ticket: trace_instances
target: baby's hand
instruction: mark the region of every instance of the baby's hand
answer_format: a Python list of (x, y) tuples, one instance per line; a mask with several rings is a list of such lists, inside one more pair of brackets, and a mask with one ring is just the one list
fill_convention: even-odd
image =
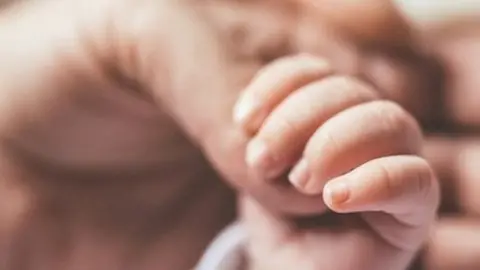
[(429, 165), (416, 156), (419, 152), (422, 140), (421, 132), (415, 120), (404, 110), (393, 102), (382, 100), (376, 91), (368, 85), (354, 78), (334, 75), (327, 61), (311, 56), (302, 55), (280, 59), (261, 71), (246, 89), (236, 107), (234, 115), (236, 121), (247, 132), (253, 135), (247, 149), (246, 161), (250, 169), (263, 180), (267, 181), (276, 178), (289, 171), (293, 167), (289, 174), (289, 181), (300, 191), (309, 195), (323, 194), (326, 205), (337, 211), (354, 209), (384, 200), (396, 200), (414, 189), (421, 192), (429, 192), (432, 178), (416, 175), (417, 170), (429, 173)]
[[(438, 199), (438, 184), (429, 164), (418, 156), (422, 140), (421, 132), (415, 120), (399, 106), (389, 101), (381, 100), (375, 89), (353, 78), (334, 75), (327, 62), (311, 56), (296, 56), (279, 60), (261, 71), (244, 92), (235, 109), (235, 121), (253, 137), (248, 144), (246, 158), (249, 170), (265, 181), (273, 181), (289, 171), (289, 181), (301, 192), (307, 195), (323, 195), (323, 199), (328, 208), (338, 213), (348, 213), (348, 215), (329, 215), (307, 218), (307, 227), (303, 226), (302, 218), (293, 220), (271, 213), (267, 207), (246, 195), (241, 207), (243, 220), (250, 236), (247, 248), (252, 269), (296, 269), (375, 270), (380, 269), (405, 270), (428, 235), (428, 230), (434, 220)], [(331, 218), (335, 225), (328, 223)]]

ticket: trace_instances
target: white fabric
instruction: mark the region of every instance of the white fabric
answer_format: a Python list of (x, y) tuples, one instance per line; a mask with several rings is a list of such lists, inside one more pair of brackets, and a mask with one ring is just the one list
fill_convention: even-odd
[(407, 19), (417, 27), (421, 29), (431, 28), (435, 28), (440, 25), (444, 25), (462, 20), (476, 18), (480, 17), (480, 0), (393, 0), (399, 9)]
[(247, 235), (240, 223), (235, 223), (227, 228), (222, 232), (219, 235), (211, 244), (195, 269), (196, 270), (244, 270), (245, 259), (243, 251), (244, 244), (247, 238)]

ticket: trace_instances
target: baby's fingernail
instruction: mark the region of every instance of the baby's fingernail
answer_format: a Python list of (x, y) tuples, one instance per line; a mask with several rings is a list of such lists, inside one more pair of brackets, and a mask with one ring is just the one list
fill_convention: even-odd
[(235, 123), (240, 124), (244, 124), (246, 121), (247, 123), (258, 107), (258, 104), (250, 99), (244, 96), (242, 96), (235, 106), (234, 109), (234, 114), (233, 119)]
[(263, 177), (268, 178), (273, 178), (282, 172), (278, 172), (278, 168), (275, 166), (277, 165), (274, 158), (270, 152), (268, 148), (267, 144), (260, 140), (254, 140), (247, 146), (246, 161), (247, 165), (252, 168)]
[(327, 184), (324, 189), (324, 197), (328, 200), (330, 201), (332, 206), (338, 206), (345, 203), (345, 202), (349, 200), (350, 196), (350, 190), (348, 186), (344, 181), (340, 180), (336, 180)]
[(307, 192), (306, 188), (307, 188), (308, 181), (310, 180), (310, 173), (308, 163), (306, 159), (303, 159), (297, 164), (291, 172), (289, 176), (289, 180), (292, 185), (298, 189), (303, 192)]

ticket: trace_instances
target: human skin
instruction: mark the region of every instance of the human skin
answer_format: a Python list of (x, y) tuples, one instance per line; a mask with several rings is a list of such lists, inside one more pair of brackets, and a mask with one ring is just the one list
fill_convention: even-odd
[[(293, 269), (297, 267), (310, 270), (321, 269), (407, 269), (423, 242), (422, 238), (427, 237), (431, 223), (434, 219), (438, 197), (435, 177), (426, 161), (416, 156), (422, 143), (418, 127), (413, 118), (397, 104), (379, 99), (379, 92), (367, 84), (348, 76), (331, 75), (330, 65), (324, 59), (302, 55), (278, 60), (261, 70), (244, 92), (235, 110), (235, 119), (252, 138), (247, 147), (246, 162), (253, 171), (269, 183), (286, 172), (291, 184), (301, 192), (308, 195), (322, 194), (326, 208), (336, 213), (330, 215), (330, 225), (325, 215), (305, 223), (324, 222), (311, 227), (295, 227), (295, 223), (281, 223), (281, 217), (251, 199), (245, 198), (242, 202), (242, 213), (250, 236), (248, 249), (251, 260), (251, 269)], [(340, 254), (345, 257), (338, 261)]]
[[(218, 172), (244, 195), (252, 195), (262, 204), (261, 208), (246, 210), (245, 214), (266, 211), (262, 217), (275, 216), (275, 222), (266, 225), (274, 233), (277, 226), (292, 224), (291, 215), (324, 213), (321, 196), (307, 196), (291, 187), (270, 183), (253, 176), (245, 161), (244, 153), (250, 138), (232, 119), (233, 105), (255, 72), (267, 62), (283, 55), (309, 51), (318, 41), (305, 41), (301, 36), (310, 25), (307, 19), (298, 25), (298, 11), (286, 13), (292, 6), (272, 1), (236, 6), (245, 12), (237, 22), (229, 22), (222, 5), (187, 6), (162, 2), (99, 1), (89, 2), (53, 1), (22, 4), (4, 13), (0, 29), (2, 63), (0, 73), (4, 96), (0, 123), (2, 167), (4, 173), (2, 199), (9, 202), (2, 205), (2, 255), (5, 269), (117, 269), (134, 267), (138, 269), (189, 269), (216, 232), (232, 218), (233, 196), (220, 182), (209, 164), (205, 161), (204, 154)], [(267, 41), (257, 34), (242, 46), (230, 41), (236, 32), (222, 25), (241, 25), (246, 23), (256, 34), (260, 29), (267, 36), (280, 36), (279, 40)], [(394, 252), (385, 256), (396, 267), (406, 264), (412, 252), (397, 260)], [(354, 67), (335, 61), (331, 61), (342, 73), (357, 73)], [(427, 210), (434, 209), (435, 200), (433, 195)], [(373, 259), (365, 264), (366, 269), (374, 263)], [(293, 264), (296, 257), (285, 257)], [(307, 235), (322, 236), (307, 230)], [(306, 247), (299, 241), (299, 251)], [(272, 14), (268, 21), (264, 14)], [(429, 225), (426, 219), (421, 225)]]
[[(174, 35), (179, 56), (205, 63), (203, 70), (216, 73), (216, 63), (210, 47), (216, 40), (194, 16), (188, 18), (169, 5), (154, 4), (156, 14), (149, 13), (141, 6), (128, 1), (113, 5), (105, 1), (86, 2), (48, 1), (16, 7), (3, 13), (1, 26), (2, 54), (1, 78), (3, 91), (1, 131), (2, 189), (1, 269), (190, 269), (216, 233), (233, 219), (234, 196), (221, 182), (203, 156), (161, 106), (157, 106), (152, 95), (139, 92), (126, 75), (148, 55), (151, 47), (156, 54), (165, 41), (155, 39), (166, 29), (157, 27), (177, 20), (186, 33), (198, 33), (198, 36)], [(179, 59), (185, 78), (193, 84), (182, 87), (208, 89), (219, 85), (212, 85), (199, 74), (196, 80), (188, 72), (190, 62)], [(129, 41), (134, 32), (147, 54), (136, 57)], [(164, 74), (163, 61), (153, 69), (159, 72), (158, 81), (172, 83)], [(194, 43), (205, 46), (205, 57), (187, 49)], [(116, 43), (112, 39), (117, 33), (125, 43)], [(137, 18), (159, 20), (158, 24), (151, 21), (143, 22)], [(112, 18), (116, 25), (109, 29), (107, 23)], [(146, 30), (141, 33), (130, 31), (136, 28)]]
[(375, 0), (359, 1), (312, 0), (296, 0), (303, 3), (316, 11), (318, 19), (334, 27), (336, 30), (360, 43), (381, 43), (388, 46), (397, 45), (403, 46), (408, 44), (414, 33), (408, 23), (408, 19), (402, 15), (392, 1)]
[[(445, 69), (445, 84), (436, 95), (441, 97), (436, 105), (443, 110), (435, 118), (436, 127), (430, 131), (425, 147), (425, 156), (433, 165), (442, 182), (443, 196), (441, 219), (433, 233), (423, 259), (425, 269), (445, 270), (462, 269), (477, 269), (480, 264), (478, 260), (480, 248), (474, 244), (480, 228), (476, 219), (479, 213), (478, 190), (478, 162), (479, 158), (478, 139), (479, 116), (478, 105), (478, 68), (480, 52), (478, 22), (463, 22), (453, 24), (448, 20), (449, 24), (439, 24), (433, 29), (424, 28), (422, 33), (416, 33), (417, 36), (422, 35), (429, 48)], [(314, 1), (307, 0), (303, 2), (318, 7), (318, 13), (327, 16), (321, 20), (325, 23), (339, 24), (337, 29), (344, 28), (346, 35), (366, 43), (393, 41), (407, 44), (413, 42), (402, 30), (410, 28), (407, 32), (412, 33), (418, 29), (412, 29), (396, 14), (392, 14), (393, 9), (376, 9), (371, 7), (390, 5), (385, 1), (367, 1), (357, 2), (320, 0)], [(335, 5), (341, 12), (330, 14), (324, 13), (329, 9), (321, 9), (327, 5)], [(367, 13), (358, 12), (358, 5), (365, 9), (370, 9)], [(382, 25), (381, 30), (368, 24)], [(347, 11), (355, 10), (355, 16)]]
[(426, 269), (452, 270), (457, 269), (477, 269), (480, 265), (478, 258), (480, 248), (475, 245), (480, 226), (477, 221), (480, 207), (478, 199), (478, 174), (479, 154), (478, 143), (479, 111), (476, 104), (478, 100), (478, 87), (479, 83), (476, 66), (480, 64), (480, 36), (478, 30), (478, 25), (468, 25), (455, 31), (446, 33), (436, 39), (436, 53), (448, 70), (445, 91), (445, 128), (432, 135), (431, 139), (426, 142), (425, 154), (435, 167), (444, 187), (444, 212), (437, 227), (432, 236), (425, 258)]

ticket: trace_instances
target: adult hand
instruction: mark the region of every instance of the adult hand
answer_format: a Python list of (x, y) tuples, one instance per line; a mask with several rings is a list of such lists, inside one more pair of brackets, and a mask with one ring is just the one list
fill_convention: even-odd
[(425, 149), (425, 155), (437, 171), (443, 187), (443, 209), (440, 220), (433, 233), (428, 247), (425, 253), (424, 263), (427, 269), (443, 270), (464, 269), (478, 269), (480, 265), (479, 257), (480, 253), (480, 246), (476, 245), (478, 236), (480, 232), (480, 225), (477, 220), (480, 212), (480, 203), (478, 199), (478, 193), (480, 189), (478, 184), (480, 157), (478, 130), (480, 126), (480, 112), (478, 108), (479, 95), (478, 88), (480, 81), (476, 70), (480, 63), (480, 33), (477, 25), (466, 25), (454, 32), (446, 33), (440, 39), (435, 42), (438, 55), (447, 70), (447, 76), (443, 99), (444, 103), (445, 116), (443, 128), (432, 134), (428, 140)]
[(406, 45), (411, 42), (412, 34), (412, 29), (408, 22), (395, 5), (393, 1), (378, 0), (356, 1), (315, 0), (295, 0), (303, 2), (306, 6), (310, 6), (317, 14), (317, 19), (337, 30), (343, 35), (353, 39), (357, 42), (362, 43), (381, 43), (385, 45)]
[[(233, 218), (233, 196), (219, 181), (198, 147), (203, 148), (226, 176), (237, 181), (243, 176), (241, 152), (231, 153), (242, 146), (242, 137), (230, 126), (232, 106), (241, 87), (262, 62), (256, 51), (265, 52), (264, 58), (274, 57), (278, 50), (260, 40), (237, 47), (242, 40), (231, 41), (232, 28), (223, 29), (222, 21), (227, 10), (210, 10), (212, 6), (166, 1), (55, 1), (26, 1), (3, 11), (0, 20), (0, 86), (2, 90), (0, 126), (0, 158), (2, 171), (0, 244), (2, 269), (70, 269), (79, 267), (85, 269), (190, 269), (218, 230)], [(272, 28), (267, 20), (252, 19), (256, 30), (284, 34), (286, 27), (279, 24)], [(241, 17), (240, 26), (249, 21), (250, 13)], [(256, 5), (256, 14), (264, 17), (261, 5)]]

